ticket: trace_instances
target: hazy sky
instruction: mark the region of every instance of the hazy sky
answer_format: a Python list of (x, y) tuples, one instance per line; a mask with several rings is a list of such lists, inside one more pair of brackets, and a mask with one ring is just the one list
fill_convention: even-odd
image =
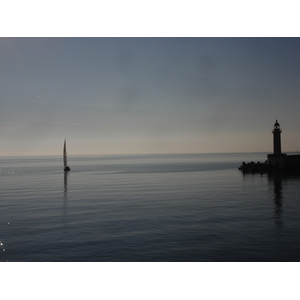
[(68, 154), (167, 153), (239, 152), (272, 151), (272, 130), (276, 116), (282, 128), (282, 151), (297, 151), (300, 146), (300, 137), (298, 133), (300, 126), (300, 38), (0, 38), (0, 65), (1, 69), (0, 92), (0, 155), (58, 155), (62, 153), (63, 139), (67, 138)]

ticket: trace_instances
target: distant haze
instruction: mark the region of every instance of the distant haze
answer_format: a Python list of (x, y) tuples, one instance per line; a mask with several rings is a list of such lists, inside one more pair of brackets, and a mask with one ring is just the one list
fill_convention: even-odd
[(1, 68), (0, 93), (0, 155), (61, 155), (64, 138), (67, 138), (68, 154), (110, 154), (175, 153), (240, 152), (272, 152), (272, 130), (276, 116), (282, 128), (282, 151), (297, 151), (300, 146), (299, 134), (300, 124), (299, 112), (300, 106), (300, 38), (0, 38), (0, 64)]

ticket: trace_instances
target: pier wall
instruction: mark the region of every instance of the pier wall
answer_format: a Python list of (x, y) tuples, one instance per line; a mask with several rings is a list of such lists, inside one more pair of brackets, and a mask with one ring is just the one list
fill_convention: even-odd
[(278, 169), (284, 169), (286, 166), (286, 159), (287, 155), (285, 154), (268, 154), (267, 158), (269, 166)]
[(300, 155), (287, 155), (286, 160), (286, 167), (290, 169), (300, 169)]
[(268, 157), (268, 165), (274, 168), (283, 170), (284, 169), (300, 170), (300, 154), (295, 155), (279, 154), (280, 155), (272, 154), (268, 154), (267, 159)]

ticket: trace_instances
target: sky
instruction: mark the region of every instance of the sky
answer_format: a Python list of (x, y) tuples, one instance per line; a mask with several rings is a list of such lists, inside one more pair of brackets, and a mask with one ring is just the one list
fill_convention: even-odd
[(300, 102), (300, 38), (219, 38), (131, 37), (86, 37), (80, 38), (2, 37), (0, 41), (0, 156), (47, 155), (61, 155), (64, 138), (66, 138), (69, 155), (176, 153), (273, 152), (272, 129), (277, 117), (282, 129), (282, 151), (296, 152), (300, 146), (300, 120), (299, 116)]

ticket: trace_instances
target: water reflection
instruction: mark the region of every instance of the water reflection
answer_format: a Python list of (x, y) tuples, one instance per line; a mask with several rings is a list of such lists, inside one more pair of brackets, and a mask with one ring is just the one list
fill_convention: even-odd
[(64, 193), (66, 196), (67, 192), (67, 186), (68, 176), (68, 172), (64, 172)]
[(274, 212), (275, 223), (280, 227), (283, 227), (283, 217), (282, 217), (284, 209), (284, 204), (285, 200), (294, 201), (294, 195), (297, 191), (299, 184), (300, 178), (300, 174), (295, 173), (291, 172), (287, 172), (281, 171), (283, 172), (275, 172), (268, 175), (269, 183), (273, 185)]
[(275, 204), (274, 211), (274, 215), (275, 223), (279, 228), (283, 227), (283, 222), (282, 218), (283, 210), (283, 198), (282, 185), (282, 181), (284, 177), (284, 174), (280, 172), (274, 172), (273, 174), (268, 176), (269, 181), (273, 181), (273, 185), (274, 185), (273, 190), (274, 204)]
[(67, 208), (68, 196), (67, 192), (68, 188), (67, 186), (68, 182), (68, 177), (69, 173), (68, 172), (64, 172), (64, 188), (63, 205), (63, 223), (66, 224), (67, 214)]

